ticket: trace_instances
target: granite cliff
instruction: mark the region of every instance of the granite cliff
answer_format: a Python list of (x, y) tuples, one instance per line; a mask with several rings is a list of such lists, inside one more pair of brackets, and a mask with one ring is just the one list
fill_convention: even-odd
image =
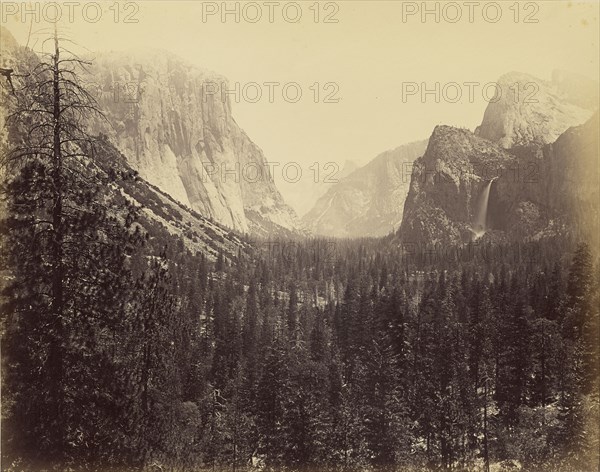
[(165, 51), (146, 51), (133, 53), (103, 53), (96, 56), (89, 76), (85, 77), (108, 119), (108, 124), (100, 119), (89, 124), (92, 131), (105, 133), (126, 157), (129, 163), (146, 180), (193, 210), (239, 232), (262, 236), (273, 234), (297, 234), (300, 228), (295, 212), (286, 204), (275, 185), (263, 153), (238, 125), (233, 117), (229, 96), (220, 92), (229, 88), (227, 80), (220, 75), (200, 69)]

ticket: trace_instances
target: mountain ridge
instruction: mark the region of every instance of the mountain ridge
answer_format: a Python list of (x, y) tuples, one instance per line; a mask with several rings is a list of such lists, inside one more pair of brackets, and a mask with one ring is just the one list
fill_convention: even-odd
[[(104, 134), (112, 141), (140, 176), (189, 208), (240, 233), (266, 237), (287, 235), (296, 236), (306, 234), (294, 210), (286, 204), (270, 174), (264, 153), (238, 125), (233, 117), (229, 98), (218, 93), (219, 88), (228, 82), (224, 76), (189, 63), (169, 51), (153, 49), (139, 49), (135, 51), (97, 52), (90, 66), (80, 74), (80, 79), (97, 101), (105, 117), (90, 117), (85, 124), (91, 135)], [(4, 62), (14, 62), (17, 54), (35, 54), (18, 44), (4, 26), (1, 31)], [(259, 180), (248, 178), (257, 168), (261, 173)]]
[(407, 193), (410, 180), (410, 169), (414, 160), (425, 151), (427, 140), (421, 140), (405, 144), (379, 154), (368, 163), (356, 169), (331, 187), (316, 203), (314, 207), (303, 217), (304, 224), (315, 234), (338, 237), (371, 237), (384, 236), (396, 230), (401, 222), (403, 204)]

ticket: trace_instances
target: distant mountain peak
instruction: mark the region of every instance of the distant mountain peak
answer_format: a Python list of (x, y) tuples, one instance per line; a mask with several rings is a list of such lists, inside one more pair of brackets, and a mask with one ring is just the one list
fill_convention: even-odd
[(476, 134), (491, 141), (499, 143), (502, 147), (507, 148), (532, 144), (541, 145), (553, 142), (569, 127), (581, 124), (589, 119), (598, 106), (598, 83), (582, 76), (557, 69), (552, 75), (552, 80), (546, 81), (525, 73), (513, 71), (503, 75), (497, 81), (499, 95), (490, 99), (482, 123), (476, 130)]
[(381, 153), (365, 165), (348, 172), (352, 164), (346, 163), (339, 182), (333, 185), (317, 201), (314, 206), (303, 218), (306, 227), (316, 234), (337, 237), (369, 237), (384, 236), (396, 230), (401, 222), (404, 203), (409, 187), (411, 167), (414, 161), (423, 154), (427, 146), (427, 140), (410, 143)]

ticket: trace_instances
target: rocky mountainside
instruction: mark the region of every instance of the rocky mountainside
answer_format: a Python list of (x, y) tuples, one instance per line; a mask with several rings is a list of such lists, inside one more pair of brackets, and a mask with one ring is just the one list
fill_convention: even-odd
[(314, 206), (319, 199), (331, 188), (353, 172), (358, 168), (355, 162), (347, 159), (344, 164), (339, 165), (333, 162), (317, 163), (318, 168), (312, 164), (303, 168), (302, 173), (298, 181), (287, 181), (281, 176), (276, 182), (285, 200), (296, 212), (301, 217), (307, 214)]
[(578, 125), (589, 119), (597, 108), (598, 102), (598, 83), (592, 80), (562, 71), (553, 71), (552, 81), (545, 81), (530, 75), (518, 72), (511, 72), (500, 77), (497, 82), (497, 96), (491, 99), (486, 109), (482, 123), (475, 132), (478, 136), (498, 143), (505, 148), (530, 144), (544, 145), (553, 142), (569, 127)]
[[(116, 188), (125, 198), (141, 207), (140, 224), (148, 233), (151, 239), (156, 240), (156, 246), (167, 246), (176, 248), (180, 245), (185, 246), (192, 254), (201, 253), (213, 262), (221, 254), (230, 259), (237, 257), (240, 252), (252, 252), (250, 243), (241, 236), (212, 220), (185, 206), (157, 187), (137, 175), (133, 178), (121, 180)], [(108, 140), (103, 139), (95, 143), (96, 161), (105, 171), (124, 175), (135, 174), (125, 158)]]
[[(181, 243), (193, 253), (202, 253), (210, 260), (215, 260), (220, 253), (231, 259), (237, 256), (240, 251), (250, 251), (250, 244), (242, 237), (211, 218), (205, 216), (183, 204), (161, 189), (138, 175), (130, 165), (127, 158), (117, 149), (106, 135), (95, 142), (94, 148), (95, 162), (106, 174), (135, 176), (135, 178), (115, 179), (113, 190), (123, 197), (135, 203), (141, 207), (140, 223), (148, 233), (151, 240), (155, 240), (157, 246), (178, 247)], [(14, 88), (18, 90), (20, 83), (20, 76), (38, 63), (38, 58), (32, 51), (19, 46), (7, 30), (0, 27), (0, 67), (15, 70), (12, 79)], [(15, 102), (16, 98), (9, 83), (4, 77), (0, 77), (0, 155), (4, 155), (11, 146), (8, 130), (5, 126), (6, 112)]]
[(317, 201), (315, 205), (303, 218), (306, 227), (315, 234), (338, 237), (370, 237), (383, 236), (397, 229), (402, 219), (402, 212), (410, 182), (411, 167), (416, 158), (421, 157), (427, 146), (427, 140), (407, 144), (381, 154), (366, 165), (354, 171), (334, 185)]
[[(600, 127), (599, 113), (597, 111), (585, 124), (568, 129), (556, 141), (537, 150), (534, 155), (540, 170), (539, 177), (529, 191), (529, 198), (541, 208), (545, 208), (549, 215), (548, 231), (572, 232), (574, 238), (587, 240), (594, 247), (600, 247), (600, 151), (598, 131)], [(541, 233), (536, 236), (541, 237), (545, 233)]]
[(233, 118), (229, 96), (220, 92), (230, 89), (227, 80), (220, 75), (199, 69), (164, 51), (145, 51), (133, 53), (102, 53), (95, 57), (90, 76), (86, 77), (108, 119), (110, 127), (100, 119), (90, 125), (92, 129), (107, 134), (142, 177), (183, 204), (198, 212), (240, 232), (263, 236), (270, 234), (293, 234), (299, 232), (300, 226), (295, 213), (283, 200), (269, 172), (263, 152), (240, 128)]
[[(299, 234), (300, 224), (294, 211), (284, 202), (269, 172), (263, 152), (240, 128), (233, 118), (229, 96), (220, 92), (229, 88), (227, 80), (220, 75), (197, 68), (166, 51), (100, 53), (94, 56), (87, 74), (82, 72), (81, 77), (89, 92), (97, 99), (106, 119), (96, 118), (87, 123), (91, 134), (105, 134), (126, 157), (128, 162), (144, 179), (187, 207), (232, 229), (257, 236)], [(14, 58), (19, 47), (10, 33), (4, 27), (1, 32), (4, 61)]]
[(598, 241), (598, 216), (600, 197), (599, 191), (598, 116), (597, 112), (586, 124), (566, 130), (554, 143), (541, 146), (520, 147), (511, 152), (466, 130), (443, 126), (436, 127), (432, 135), (425, 155), (416, 161), (399, 234), (403, 242), (421, 244), (459, 244), (477, 239), (482, 234), (477, 225), (482, 197), (488, 185), (489, 201), (486, 202), (484, 239), (499, 242), (509, 240), (523, 241), (568, 234), (591, 241)]
[[(410, 188), (405, 204), (400, 234), (404, 242), (440, 244), (449, 243), (458, 243), (471, 240), (475, 234), (476, 207), (479, 195), (491, 179), (502, 176), (502, 171), (516, 166), (516, 157), (510, 154), (497, 145), (479, 137), (467, 130), (445, 126), (437, 126), (432, 133), (425, 154), (415, 161), (411, 178)], [(499, 177), (496, 186), (506, 186), (509, 180), (506, 175), (501, 182)]]
[(434, 129), (425, 155), (416, 162), (399, 234), (403, 241), (421, 244), (455, 244), (473, 240), (483, 236), (484, 240), (527, 240), (569, 234), (577, 238), (584, 237), (590, 241), (598, 239), (590, 227), (597, 228), (598, 195), (598, 113), (598, 82), (556, 70), (551, 81), (547, 82), (523, 73), (509, 73), (499, 79), (499, 95), (488, 104), (482, 123), (474, 132), (443, 126)]

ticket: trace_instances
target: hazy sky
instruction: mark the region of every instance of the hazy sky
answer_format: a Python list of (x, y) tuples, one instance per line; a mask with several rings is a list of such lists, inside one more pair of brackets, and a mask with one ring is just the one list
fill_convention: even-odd
[[(421, 2), (369, 1), (326, 2), (281, 2), (229, 3), (228, 9), (240, 8), (239, 24), (233, 13), (221, 18), (221, 2), (177, 1), (105, 2), (101, 18), (95, 23), (84, 21), (83, 6), (91, 2), (79, 2), (73, 8), (73, 23), (67, 18), (68, 7), (63, 7), (63, 22), (74, 40), (92, 50), (103, 50), (148, 47), (167, 49), (200, 66), (219, 72), (241, 87), (251, 82), (261, 84), (262, 98), (258, 103), (233, 103), (234, 117), (249, 135), (264, 151), (269, 161), (297, 161), (307, 168), (312, 162), (344, 161), (349, 159), (363, 165), (380, 152), (407, 142), (428, 137), (436, 123), (473, 127), (480, 123), (486, 103), (479, 88), (475, 88), (474, 102), (469, 104), (467, 88), (462, 87), (463, 99), (456, 103), (435, 103), (433, 95), (423, 104), (418, 95), (402, 100), (402, 84), (408, 82), (435, 84), (474, 82), (484, 84), (511, 70), (524, 71), (548, 80), (554, 68), (562, 68), (598, 79), (598, 1), (587, 3), (553, 1), (516, 3), (511, 1), (491, 2), (482, 1), (471, 7), (465, 2), (426, 4), (429, 9), (439, 8), (439, 18), (430, 12), (422, 22)], [(29, 23), (20, 22), (3, 1), (3, 20), (20, 43), (25, 42)], [(288, 99), (292, 99), (298, 85), (303, 97), (296, 103), (288, 103), (281, 93), (285, 83), (299, 84), (288, 89)], [(265, 82), (276, 82), (274, 103), (270, 103)], [(313, 83), (320, 83), (319, 103), (314, 103)], [(323, 103), (325, 96), (333, 92), (338, 103)], [(87, 17), (93, 19), (97, 12), (94, 7), (86, 7)], [(262, 16), (255, 24), (248, 21), (255, 18), (260, 9)], [(496, 23), (491, 23), (498, 13), (498, 4), (502, 15)], [(292, 23), (299, 10), (303, 14), (298, 22)], [(248, 96), (253, 99), (255, 90), (247, 87)], [(128, 14), (137, 23), (125, 23)], [(46, 17), (54, 16), (53, 10), (48, 7)], [(324, 22), (327, 15), (338, 23)], [(452, 23), (459, 11), (462, 17)], [(268, 21), (272, 10), (273, 22)]]

